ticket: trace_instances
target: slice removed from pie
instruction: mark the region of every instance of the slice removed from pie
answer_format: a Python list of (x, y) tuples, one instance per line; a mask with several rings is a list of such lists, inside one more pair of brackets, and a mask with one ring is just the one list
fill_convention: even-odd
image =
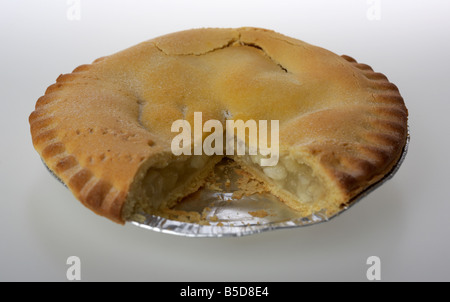
[(277, 196), (290, 207), (304, 215), (323, 210), (332, 215), (359, 193), (384, 177), (400, 158), (407, 136), (407, 110), (397, 87), (381, 74), (347, 56), (339, 56), (329, 51), (269, 30), (253, 28), (221, 29), (207, 28), (177, 32), (147, 41), (112, 55), (98, 59), (91, 64), (79, 66), (71, 73), (61, 75), (37, 102), (29, 118), (33, 143), (44, 162), (68, 187), (81, 202), (96, 213), (119, 223), (125, 223), (138, 208), (150, 212), (172, 206), (201, 187), (210, 172), (223, 156), (191, 155), (174, 156), (170, 148), (175, 135), (170, 128), (174, 121), (182, 119), (194, 126), (194, 112), (202, 112), (204, 121), (214, 119), (223, 123), (227, 120), (278, 120), (280, 157), (276, 166), (261, 166), (262, 155), (234, 155), (230, 157), (267, 186), (271, 193)]

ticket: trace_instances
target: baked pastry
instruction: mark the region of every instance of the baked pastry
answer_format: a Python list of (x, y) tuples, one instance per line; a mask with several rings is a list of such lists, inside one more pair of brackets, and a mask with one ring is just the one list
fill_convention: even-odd
[(183, 119), (193, 124), (194, 112), (202, 112), (204, 120), (279, 120), (279, 163), (273, 167), (260, 167), (261, 155), (230, 156), (245, 169), (263, 182), (271, 192), (292, 208), (306, 215), (325, 208), (328, 214), (335, 213), (353, 197), (388, 173), (400, 157), (407, 138), (407, 110), (397, 87), (381, 74), (347, 56), (339, 56), (329, 51), (269, 30), (254, 28), (232, 29), (196, 29), (173, 33), (147, 41), (115, 54), (98, 59), (91, 64), (79, 66), (72, 73), (61, 75), (37, 102), (35, 110), (29, 117), (33, 144), (45, 163), (68, 187), (81, 202), (96, 213), (122, 224), (139, 208), (149, 212), (173, 206), (185, 196), (199, 189), (210, 171), (223, 156), (191, 155), (175, 156), (171, 151), (171, 142), (175, 134), (170, 131), (174, 120)]

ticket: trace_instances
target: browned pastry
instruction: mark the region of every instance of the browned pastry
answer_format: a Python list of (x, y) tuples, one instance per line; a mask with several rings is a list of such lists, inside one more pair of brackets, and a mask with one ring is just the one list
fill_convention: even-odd
[(279, 120), (280, 161), (273, 167), (261, 167), (259, 155), (231, 156), (244, 169), (266, 184), (267, 188), (292, 208), (306, 215), (324, 208), (331, 215), (357, 194), (386, 175), (399, 159), (407, 138), (407, 110), (397, 87), (381, 74), (347, 56), (339, 56), (329, 51), (269, 30), (254, 28), (233, 29), (197, 29), (178, 32), (153, 39), (75, 69), (72, 73), (61, 75), (37, 102), (35, 111), (29, 117), (33, 144), (46, 164), (70, 189), (81, 202), (96, 213), (122, 224), (139, 208), (149, 212), (156, 209), (171, 207), (185, 196), (199, 189), (221, 156), (175, 156), (171, 151), (171, 142), (175, 134), (171, 132), (171, 123), (183, 118), (193, 125), (194, 112), (202, 112), (204, 120)]

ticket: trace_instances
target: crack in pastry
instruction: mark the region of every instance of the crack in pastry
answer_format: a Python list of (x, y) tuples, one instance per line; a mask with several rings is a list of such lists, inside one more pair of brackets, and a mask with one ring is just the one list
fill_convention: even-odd
[(79, 66), (72, 73), (60, 76), (38, 101), (29, 118), (33, 144), (49, 169), (62, 180), (81, 202), (96, 213), (122, 224), (137, 211), (156, 212), (163, 208), (170, 208), (205, 184), (207, 177), (223, 156), (175, 156), (171, 151), (171, 123), (182, 118), (193, 126), (194, 112), (202, 112), (204, 120), (279, 120), (280, 159), (275, 167), (261, 167), (261, 155), (229, 156), (290, 207), (306, 216), (316, 211), (325, 210), (332, 215), (359, 193), (385, 176), (399, 159), (407, 137), (407, 110), (397, 87), (382, 74), (348, 56), (339, 56), (327, 50), (269, 30), (254, 28), (220, 29), (204, 28), (173, 33), (144, 42), (112, 55), (97, 59), (92, 64)]

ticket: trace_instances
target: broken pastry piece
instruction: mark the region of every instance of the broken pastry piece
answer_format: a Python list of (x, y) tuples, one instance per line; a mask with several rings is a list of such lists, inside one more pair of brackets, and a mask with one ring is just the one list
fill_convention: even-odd
[(96, 213), (119, 223), (125, 223), (139, 208), (150, 213), (172, 207), (185, 197), (203, 186), (210, 172), (223, 156), (191, 155), (176, 156), (171, 152), (172, 122), (182, 119), (193, 125), (195, 112), (202, 112), (204, 120), (279, 120), (279, 160), (276, 166), (261, 166), (262, 155), (229, 156), (270, 191), (293, 209), (305, 215), (324, 209), (331, 216), (356, 195), (385, 176), (399, 159), (407, 137), (407, 110), (397, 87), (381, 74), (347, 56), (339, 56), (329, 51), (269, 30), (254, 28), (188, 30), (159, 37), (79, 67), (69, 74), (61, 75), (37, 102), (35, 110), (29, 117), (33, 144), (46, 165), (59, 177), (82, 203)]

